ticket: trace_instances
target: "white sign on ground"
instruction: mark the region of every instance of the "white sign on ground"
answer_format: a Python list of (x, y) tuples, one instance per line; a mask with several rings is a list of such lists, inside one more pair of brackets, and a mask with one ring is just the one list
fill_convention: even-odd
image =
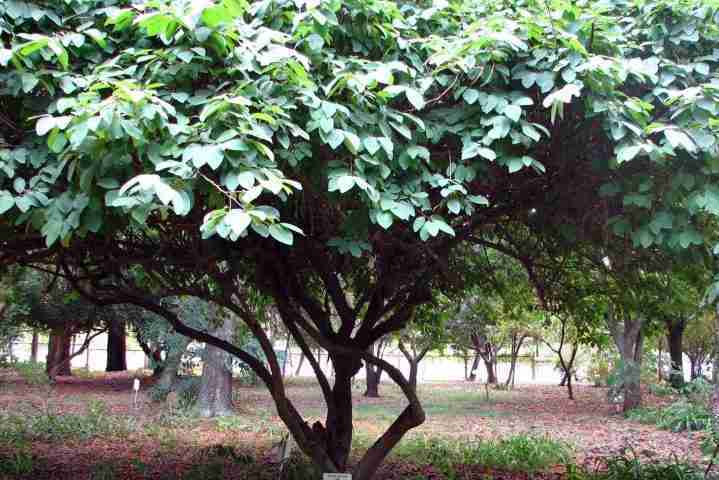
[(348, 473), (324, 473), (323, 476), (323, 480), (352, 480), (352, 475)]

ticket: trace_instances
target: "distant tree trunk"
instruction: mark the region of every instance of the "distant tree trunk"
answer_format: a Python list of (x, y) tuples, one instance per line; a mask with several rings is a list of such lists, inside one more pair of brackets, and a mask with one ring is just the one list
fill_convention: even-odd
[(288, 360), (290, 355), (291, 337), (291, 336), (288, 332), (284, 352), (284, 356), (282, 368), (282, 375), (284, 379), (287, 375), (286, 373), (288, 362)]
[(671, 369), (669, 377), (669, 381), (674, 388), (680, 388), (684, 385), (683, 354), (682, 339), (686, 324), (684, 321), (676, 321), (666, 320), (667, 332), (667, 343), (671, 361), (670, 365)]
[(415, 344), (411, 344), (409, 350), (401, 339), (398, 343), (398, 347), (408, 362), (410, 367), (409, 378), (409, 385), (416, 391), (418, 380), (418, 368), (420, 363), (429, 351), (427, 347), (423, 348), (418, 351)]
[(468, 360), (469, 361), (467, 352), (463, 350), (462, 353), (463, 362), (464, 366), (464, 377), (465, 381), (469, 380), (468, 364)]
[(110, 323), (108, 331), (107, 342), (107, 354), (106, 371), (110, 372), (127, 370), (126, 357), (126, 326), (124, 320), (117, 319), (113, 319)]
[(366, 383), (366, 389), (364, 393), (364, 397), (375, 398), (379, 398), (379, 387), (380, 379), (382, 371), (378, 368), (365, 363)]
[(305, 357), (304, 353), (301, 353), (300, 356), (297, 368), (295, 372), (295, 376), (299, 376), (302, 368)]
[(188, 337), (183, 337), (179, 344), (166, 352), (166, 357), (164, 361), (162, 370), (158, 378), (157, 385), (164, 391), (168, 393), (173, 389), (178, 376), (178, 370), (181, 364), (181, 361), (187, 347), (191, 341)]
[[(210, 345), (206, 345), (203, 360), (203, 367), (198, 400), (200, 412), (200, 416), (207, 418), (211, 417), (232, 415), (233, 411), (232, 400), (232, 380), (231, 359), (229, 354), (218, 348)], [(211, 329), (209, 333), (216, 337), (227, 341), (231, 340), (234, 330), (234, 321), (228, 317), (223, 322), (221, 326)]]
[(51, 378), (58, 375), (63, 376), (67, 376), (71, 375), (71, 365), (66, 360), (70, 357), (71, 341), (72, 336), (67, 326), (62, 326), (51, 329), (49, 337), (48, 350), (46, 361), (46, 371)]
[(519, 353), (524, 342), (527, 337), (526, 335), (513, 333), (512, 335), (511, 356), (510, 370), (505, 384), (508, 387), (514, 387), (515, 379), (516, 366)]
[(32, 334), (31, 346), (30, 361), (33, 363), (37, 363), (38, 359), (39, 339), (39, 335), (37, 329), (33, 329)]
[(467, 378), (468, 381), (472, 381), (472, 382), (476, 380), (476, 372), (479, 366), (480, 356), (479, 352), (475, 351), (474, 357), (471, 369), (468, 377)]
[[(377, 366), (371, 365), (367, 362), (365, 362), (366, 382), (366, 389), (364, 395), (365, 397), (374, 398), (379, 398), (379, 387), (383, 370)], [(381, 359), (384, 355), (385, 350), (389, 341), (387, 338), (381, 338), (373, 345), (368, 349), (370, 353)]]
[(619, 352), (622, 362), (622, 370), (621, 375), (624, 392), (623, 412), (627, 412), (641, 404), (641, 368), (644, 338), (642, 332), (644, 320), (642, 316), (637, 314), (633, 317), (625, 312), (622, 320), (618, 319), (611, 303), (607, 316), (607, 323), (612, 338)]
[(494, 385), (498, 383), (498, 380), (496, 370), (496, 352), (489, 352), (488, 356), (482, 356), (483, 361), (487, 372), (487, 378), (486, 383)]

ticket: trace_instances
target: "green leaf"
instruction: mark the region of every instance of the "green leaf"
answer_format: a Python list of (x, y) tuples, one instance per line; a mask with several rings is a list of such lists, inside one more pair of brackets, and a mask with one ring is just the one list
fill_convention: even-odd
[(289, 229), (282, 225), (278, 224), (273, 224), (269, 226), (269, 233), (273, 238), (281, 243), (288, 245), (293, 245), (293, 233)]
[(406, 88), (405, 93), (406, 97), (416, 110), (422, 110), (425, 105), (425, 101), (422, 94), (416, 90), (410, 88)]
[(15, 205), (15, 201), (13, 195), (9, 192), (3, 189), (0, 193), (0, 216), (6, 212), (10, 209)]
[(664, 134), (667, 140), (671, 146), (675, 149), (680, 146), (690, 153), (696, 151), (696, 146), (692, 139), (685, 133), (681, 130), (672, 128), (664, 129)]
[(377, 222), (380, 226), (386, 230), (392, 225), (394, 219), (393, 215), (389, 212), (382, 212), (377, 214), (376, 219), (377, 217)]
[(515, 122), (519, 121), (521, 117), (522, 112), (522, 108), (518, 106), (514, 105), (509, 105), (504, 109), (503, 114)]
[(355, 184), (355, 180), (353, 176), (345, 175), (347, 176), (341, 176), (336, 179), (338, 189), (340, 193), (344, 193), (348, 191), (353, 188)]
[(232, 229), (233, 233), (238, 236), (243, 234), (252, 221), (251, 217), (243, 210), (239, 209), (231, 209), (224, 218), (224, 222)]

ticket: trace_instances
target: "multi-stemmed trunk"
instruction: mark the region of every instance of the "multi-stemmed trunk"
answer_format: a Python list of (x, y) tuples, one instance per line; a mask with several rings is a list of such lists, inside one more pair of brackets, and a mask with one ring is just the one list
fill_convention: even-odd
[(126, 328), (125, 321), (120, 319), (113, 319), (110, 323), (108, 331), (107, 342), (107, 355), (106, 372), (124, 371), (127, 370), (126, 357)]
[(511, 341), (512, 341), (511, 348), (511, 359), (510, 368), (505, 385), (507, 387), (514, 387), (515, 383), (516, 369), (517, 360), (522, 346), (525, 340), (529, 336), (524, 333), (514, 332), (513, 331)]
[(417, 348), (416, 344), (410, 344), (409, 349), (402, 340), (399, 340), (398, 347), (409, 364), (409, 383), (412, 389), (416, 391), (418, 376), (419, 365), (429, 351), (429, 347)]
[[(226, 352), (211, 345), (206, 345), (203, 357), (203, 367), (198, 400), (200, 416), (205, 417), (227, 416), (233, 414), (232, 395), (232, 375), (231, 356)], [(210, 330), (210, 334), (225, 341), (231, 340), (234, 329), (234, 321), (227, 316), (221, 325)]]

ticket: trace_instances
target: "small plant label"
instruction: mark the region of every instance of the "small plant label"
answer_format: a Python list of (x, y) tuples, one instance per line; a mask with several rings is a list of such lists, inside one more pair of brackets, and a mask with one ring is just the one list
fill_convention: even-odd
[(133, 384), (133, 389), (135, 392), (139, 391), (140, 387), (140, 383), (139, 379), (135, 378)]
[(323, 476), (323, 480), (352, 480), (352, 475), (348, 473), (324, 473)]

